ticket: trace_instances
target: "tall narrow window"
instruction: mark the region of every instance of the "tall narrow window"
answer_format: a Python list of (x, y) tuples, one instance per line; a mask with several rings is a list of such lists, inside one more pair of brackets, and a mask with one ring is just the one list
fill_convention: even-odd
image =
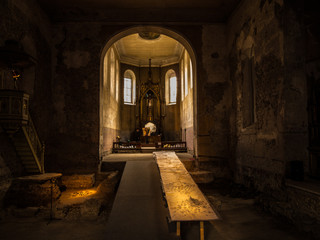
[(181, 100), (183, 100), (185, 95), (184, 92), (184, 62), (182, 58), (180, 65), (180, 70), (181, 86)]
[(135, 104), (135, 100), (136, 90), (135, 91), (136, 85), (135, 81), (136, 82), (134, 73), (130, 70), (126, 70), (124, 74), (124, 104), (129, 104), (127, 105)]
[(189, 59), (189, 63), (190, 77), (190, 88), (193, 88), (193, 74), (192, 63), (191, 59)]
[(116, 60), (116, 71), (115, 69), (116, 76), (115, 86), (116, 84), (115, 88), (116, 98), (117, 103), (119, 99), (119, 62), (120, 61)]
[(185, 62), (184, 69), (184, 76), (185, 74), (184, 78), (185, 82), (184, 84), (185, 88), (185, 96), (189, 95), (188, 94), (188, 60), (187, 62), (188, 58), (188, 54), (186, 50), (184, 56), (184, 64)]
[(171, 78), (170, 76), (170, 97), (169, 97), (171, 105), (173, 103), (176, 103), (177, 89), (177, 80), (176, 76), (172, 76)]
[(166, 101), (167, 105), (174, 104), (176, 104), (177, 98), (177, 79), (176, 74), (174, 70), (171, 69), (167, 71), (165, 78), (165, 83), (166, 97)]
[(115, 82), (115, 56), (113, 48), (111, 48), (110, 51), (110, 90), (111, 96), (114, 96), (114, 94), (115, 88), (114, 90)]
[(132, 101), (132, 79), (128, 78), (125, 77), (124, 80), (124, 102), (127, 103), (131, 103)]

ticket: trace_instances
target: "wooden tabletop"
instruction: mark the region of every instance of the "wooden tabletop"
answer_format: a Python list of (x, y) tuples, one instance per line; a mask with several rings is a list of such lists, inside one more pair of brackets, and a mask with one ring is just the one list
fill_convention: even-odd
[(154, 152), (153, 154), (159, 167), (163, 190), (165, 194), (170, 214), (171, 221), (210, 221), (219, 219), (218, 214), (214, 211), (206, 198), (200, 190), (182, 163), (174, 152), (170, 151), (161, 151), (159, 152)]

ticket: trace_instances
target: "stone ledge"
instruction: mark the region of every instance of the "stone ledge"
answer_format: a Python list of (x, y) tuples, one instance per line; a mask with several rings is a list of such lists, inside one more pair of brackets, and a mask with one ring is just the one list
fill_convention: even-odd
[(45, 174), (32, 175), (28, 176), (18, 177), (17, 180), (24, 180), (29, 181), (27, 180), (34, 181), (45, 181), (55, 178), (59, 178), (63, 175), (60, 173), (43, 173)]
[(95, 180), (95, 174), (89, 174), (81, 175), (73, 174), (75, 175), (63, 176), (62, 179), (62, 184), (66, 186), (67, 189), (84, 189), (91, 188), (94, 186)]
[(319, 196), (320, 196), (320, 181), (312, 180), (308, 180), (310, 179), (303, 181), (296, 181), (288, 179), (286, 181), (286, 186), (292, 188), (296, 189), (313, 194)]
[(61, 184), (61, 173), (48, 173), (44, 174), (35, 175), (20, 177), (13, 180), (11, 186), (8, 191), (5, 197), (4, 202), (4, 206), (9, 206), (13, 205), (22, 208), (29, 207), (44, 206), (48, 206), (51, 202), (59, 198), (61, 194), (60, 188)]

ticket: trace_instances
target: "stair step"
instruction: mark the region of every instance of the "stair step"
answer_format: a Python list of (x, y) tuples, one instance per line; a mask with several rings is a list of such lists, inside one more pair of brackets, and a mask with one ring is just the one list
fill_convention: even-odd
[(19, 151), (30, 151), (30, 150), (29, 146), (16, 146), (16, 150)]
[(22, 159), (21, 161), (24, 163), (35, 163), (36, 162), (35, 159)]
[(31, 162), (35, 161), (34, 157), (32, 156), (20, 156), (21, 161)]
[(32, 153), (30, 149), (16, 149), (16, 150), (19, 154)]
[(27, 171), (33, 171), (37, 172), (40, 170), (36, 167), (25, 167)]
[(34, 162), (24, 162), (22, 163), (26, 166), (36, 166), (36, 163)]
[(27, 160), (22, 160), (23, 164), (29, 164), (27, 165), (34, 164), (35, 166), (36, 162), (35, 160), (29, 160), (25, 161)]
[(25, 167), (25, 170), (30, 173), (31, 172), (40, 172), (38, 168), (29, 168)]
[(31, 152), (27, 153), (19, 153), (20, 158), (33, 159), (34, 159), (34, 158)]

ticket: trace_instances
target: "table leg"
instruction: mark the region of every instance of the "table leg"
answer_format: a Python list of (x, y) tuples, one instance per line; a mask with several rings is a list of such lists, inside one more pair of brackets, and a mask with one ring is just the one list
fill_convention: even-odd
[(204, 240), (204, 222), (202, 221), (200, 221), (200, 240)]
[(177, 225), (177, 233), (176, 231), (177, 236), (180, 236), (181, 235), (180, 228), (180, 223), (178, 220)]

